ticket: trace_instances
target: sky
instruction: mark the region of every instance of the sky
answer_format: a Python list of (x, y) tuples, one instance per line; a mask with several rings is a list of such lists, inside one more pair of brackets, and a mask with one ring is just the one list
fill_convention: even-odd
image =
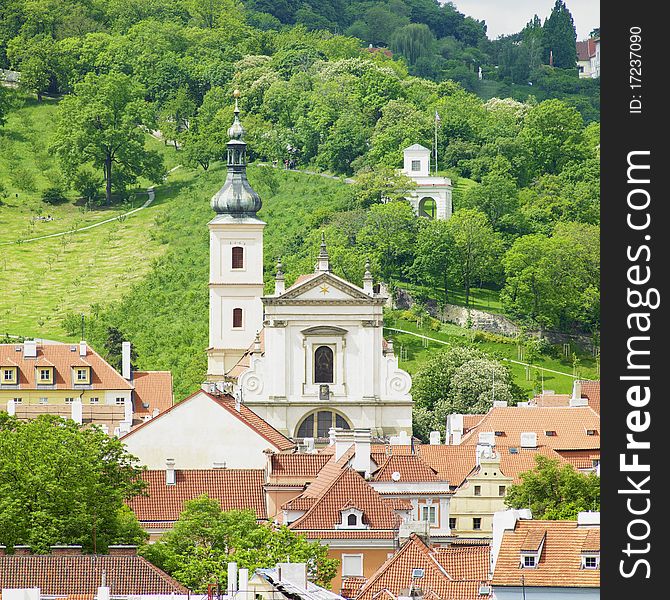
[[(485, 20), (487, 25), (487, 34), (490, 39), (495, 39), (500, 36), (519, 32), (536, 13), (543, 22), (549, 16), (556, 0), (451, 0), (461, 13), (479, 20)], [(578, 40), (586, 39), (593, 29), (600, 26), (600, 0), (566, 0), (566, 5), (573, 17)]]

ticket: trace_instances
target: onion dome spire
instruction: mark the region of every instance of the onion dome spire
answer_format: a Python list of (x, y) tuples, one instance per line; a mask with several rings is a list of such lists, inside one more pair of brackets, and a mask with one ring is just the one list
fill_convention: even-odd
[(229, 139), (227, 146), (227, 165), (228, 171), (226, 180), (222, 188), (212, 197), (211, 206), (216, 213), (230, 215), (234, 217), (255, 217), (262, 204), (261, 198), (248, 181), (246, 171), (246, 144), (243, 139), (246, 132), (239, 119), (239, 109), (238, 100), (240, 96), (239, 90), (234, 90), (233, 95), (235, 99), (234, 120), (228, 131)]

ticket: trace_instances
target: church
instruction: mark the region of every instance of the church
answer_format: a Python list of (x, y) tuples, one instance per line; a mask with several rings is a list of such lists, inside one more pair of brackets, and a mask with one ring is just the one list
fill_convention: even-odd
[(412, 435), (412, 415), (411, 376), (400, 368), (391, 343), (383, 338), (383, 308), (387, 297), (374, 291), (373, 279), (367, 267), (362, 289), (331, 272), (326, 242), (322, 237), (314, 272), (300, 276), (286, 289), (281, 264), (277, 266), (274, 294), (265, 295), (263, 281), (263, 231), (266, 224), (257, 215), (263, 202), (246, 177), (246, 146), (243, 127), (240, 122), (236, 91), (235, 118), (228, 132), (227, 158), (228, 172), (224, 185), (212, 198), (211, 204), (216, 215), (210, 222), (210, 311), (207, 386), (233, 391), (238, 400), (288, 437), (325, 440), (331, 427), (370, 429), (375, 436)]

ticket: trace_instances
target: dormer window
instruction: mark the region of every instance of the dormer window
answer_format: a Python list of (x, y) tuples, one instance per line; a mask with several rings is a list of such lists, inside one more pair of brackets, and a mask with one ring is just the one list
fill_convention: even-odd
[(545, 433), (545, 435), (551, 437), (551, 436), (555, 436), (557, 435), (555, 430), (546, 430)]
[(521, 568), (533, 568), (537, 567), (537, 555), (533, 553), (534, 554), (522, 554), (521, 559)]
[(335, 529), (367, 529), (370, 527), (363, 522), (363, 512), (357, 508), (351, 507), (340, 511), (341, 515), (341, 523), (335, 523)]
[(2, 377), (0, 381), (1, 384), (12, 385), (17, 383), (17, 367), (2, 367)]
[(581, 559), (581, 569), (587, 569), (594, 570), (599, 568), (599, 558), (600, 558), (598, 553), (590, 553), (586, 554), (582, 554)]
[(73, 380), (74, 384), (84, 385), (90, 383), (90, 367), (81, 366), (73, 367)]
[(37, 367), (37, 384), (53, 384), (53, 367)]

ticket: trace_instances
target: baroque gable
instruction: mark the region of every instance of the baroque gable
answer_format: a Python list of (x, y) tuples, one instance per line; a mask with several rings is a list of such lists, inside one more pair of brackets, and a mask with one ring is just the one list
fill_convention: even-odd
[(293, 286), (278, 297), (264, 297), (262, 301), (266, 304), (309, 304), (318, 303), (375, 304), (382, 304), (386, 299), (382, 297), (373, 297), (366, 293), (360, 288), (329, 272), (324, 272)]

